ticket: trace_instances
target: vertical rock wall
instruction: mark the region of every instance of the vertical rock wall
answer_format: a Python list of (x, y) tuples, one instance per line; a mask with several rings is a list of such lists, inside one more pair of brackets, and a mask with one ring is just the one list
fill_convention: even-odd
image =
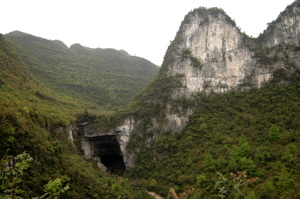
[[(162, 75), (168, 77), (172, 77), (180, 82), (176, 88), (172, 88), (171, 99), (175, 100), (183, 98), (191, 98), (198, 93), (203, 91), (207, 94), (212, 93), (222, 93), (234, 90), (246, 90), (252, 87), (260, 88), (262, 85), (271, 81), (275, 71), (283, 68), (286, 70), (296, 70), (288, 67), (287, 61), (299, 69), (300, 55), (298, 51), (294, 50), (292, 54), (279, 50), (265, 52), (264, 48), (276, 47), (280, 43), (287, 45), (292, 45), (299, 48), (299, 40), (300, 2), (299, 0), (290, 6), (279, 17), (265, 32), (260, 38), (255, 39), (249, 37), (240, 31), (233, 20), (223, 11), (215, 8), (209, 9), (201, 8), (191, 11), (184, 19), (174, 40), (171, 44), (166, 54), (164, 63), (161, 69)], [(176, 107), (171, 102), (167, 102), (166, 108), (162, 110), (160, 114), (152, 118), (146, 127), (141, 128), (139, 124), (143, 118), (138, 118), (128, 117), (117, 129), (121, 130), (123, 134), (120, 142), (126, 158), (126, 165), (130, 167), (134, 166), (135, 156), (134, 152), (130, 153), (126, 151), (126, 145), (130, 140), (130, 136), (134, 133), (138, 133), (142, 134), (149, 131), (158, 133), (166, 131), (171, 131), (176, 132), (181, 131), (188, 121), (189, 116), (196, 110), (192, 106), (188, 108)], [(149, 141), (145, 138), (145, 145)], [(265, 58), (269, 62), (264, 61)], [(163, 121), (158, 125), (159, 121)], [(156, 135), (151, 139), (155, 139)]]
[[(300, 0), (297, 0), (282, 13), (276, 21), (272, 23), (266, 31), (258, 39), (250, 38), (241, 32), (232, 19), (223, 11), (215, 8), (209, 9), (200, 8), (192, 11), (185, 17), (174, 40), (167, 51), (160, 75), (176, 79), (179, 83), (176, 87), (172, 88), (170, 100), (166, 105), (164, 109), (160, 110), (160, 113), (152, 117), (146, 125), (143, 120), (148, 114), (144, 111), (144, 117), (129, 116), (123, 120), (120, 124), (105, 133), (112, 133), (117, 132), (117, 138), (122, 152), (124, 156), (124, 161), (127, 168), (134, 167), (136, 154), (139, 150), (138, 145), (135, 151), (127, 151), (126, 146), (130, 142), (132, 134), (147, 134), (147, 132), (154, 132), (153, 136), (144, 140), (140, 145), (146, 145), (157, 136), (161, 132), (168, 131), (179, 132), (186, 124), (190, 115), (194, 113), (195, 109), (191, 104), (189, 108), (178, 107), (171, 102), (182, 98), (191, 99), (200, 92), (208, 93), (222, 93), (238, 89), (242, 90), (246, 90), (251, 87), (260, 88), (264, 83), (268, 83), (274, 77), (274, 72), (280, 69), (289, 70), (299, 70), (300, 56), (299, 49), (300, 11)], [(87, 157), (90, 156), (87, 143), (82, 142), (82, 147)], [(284, 50), (288, 48), (276, 48), (279, 44), (294, 46), (288, 51)], [(156, 94), (146, 89), (142, 95), (150, 97)], [(147, 100), (147, 103), (153, 103), (153, 100)], [(275, 47), (268, 51), (264, 48), (270, 49), (270, 47)], [(160, 97), (156, 95), (156, 100)], [(93, 134), (89, 132), (89, 137)]]
[(276, 20), (269, 24), (269, 28), (261, 35), (260, 34), (260, 38), (265, 46), (273, 47), (281, 43), (291, 44), (292, 45), (299, 46), (300, 44), (300, 3), (299, 1), (295, 1), (292, 5), (288, 6), (285, 11), (282, 12)]

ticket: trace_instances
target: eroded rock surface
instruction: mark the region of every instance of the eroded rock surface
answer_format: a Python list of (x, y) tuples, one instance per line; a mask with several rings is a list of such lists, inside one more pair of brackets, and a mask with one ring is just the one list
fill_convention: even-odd
[[(141, 141), (140, 145), (147, 145), (158, 136), (160, 132), (172, 131), (173, 132), (179, 132), (186, 124), (190, 115), (194, 114), (195, 108), (192, 104), (184, 108), (170, 102), (180, 99), (193, 99), (194, 96), (200, 93), (204, 93), (207, 95), (214, 93), (223, 93), (235, 90), (246, 90), (250, 88), (259, 88), (273, 79), (277, 71), (283, 71), (283, 74), (291, 75), (294, 71), (299, 70), (300, 57), (299, 48), (300, 37), (299, 32), (300, 28), (299, 24), (300, 20), (300, 1), (297, 0), (284, 11), (280, 15), (276, 21), (272, 22), (268, 29), (261, 35), (257, 38), (251, 38), (241, 32), (232, 19), (223, 11), (215, 8), (209, 9), (201, 8), (191, 11), (184, 19), (174, 40), (168, 48), (160, 73), (161, 77), (170, 78), (177, 82), (176, 87), (171, 88), (170, 97), (164, 108), (159, 111), (159, 114), (148, 117), (146, 112), (139, 116), (131, 115), (124, 119), (115, 127), (108, 130), (104, 130), (99, 127), (86, 127), (85, 137), (95, 137), (101, 134), (112, 135), (116, 135), (126, 167), (130, 168), (134, 166), (136, 154), (140, 151), (138, 146), (133, 150), (128, 151), (127, 146), (132, 139), (132, 135), (140, 135)], [(93, 153), (90, 145), (83, 140), (82, 143), (82, 148), (86, 157), (91, 157)], [(150, 96), (159, 100), (160, 96), (154, 96), (151, 90), (146, 90), (141, 95)], [(150, 106), (155, 100), (147, 99)]]

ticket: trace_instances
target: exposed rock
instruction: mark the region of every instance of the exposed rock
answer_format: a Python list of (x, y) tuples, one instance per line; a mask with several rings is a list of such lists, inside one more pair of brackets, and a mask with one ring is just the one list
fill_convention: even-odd
[[(177, 98), (183, 96), (188, 97), (204, 90), (208, 93), (221, 93), (238, 88), (242, 85), (245, 78), (251, 76), (256, 67), (256, 59), (253, 59), (254, 53), (244, 42), (248, 39), (245, 34), (241, 33), (234, 23), (223, 11), (216, 9), (209, 10), (200, 8), (187, 15), (177, 34), (177, 41), (175, 50), (169, 54), (172, 56), (172, 62), (166, 65), (165, 74), (169, 76), (180, 76), (182, 86), (173, 91), (173, 97)], [(259, 77), (254, 77), (256, 81), (254, 86), (259, 86), (263, 81), (267, 81), (271, 78), (270, 71), (266, 71), (268, 75), (264, 75)], [(207, 15), (203, 16), (204, 11)]]
[(115, 128), (105, 128), (100, 126), (95, 122), (91, 120), (82, 121), (78, 119), (77, 123), (69, 127), (68, 134), (68, 139), (74, 143), (73, 135), (80, 140), (80, 148), (85, 158), (92, 159), (96, 160), (98, 165), (101, 170), (106, 172), (107, 168), (101, 162), (100, 156), (109, 154), (116, 155), (120, 155), (126, 167), (132, 167), (133, 163), (132, 159), (129, 154), (126, 153), (126, 146), (129, 140), (129, 136), (133, 129), (135, 124), (135, 120), (131, 117), (124, 120), (120, 125)]
[[(287, 8), (272, 25), (263, 33), (269, 37), (262, 36), (257, 39), (250, 38), (241, 31), (224, 11), (215, 8), (209, 9), (201, 8), (191, 11), (185, 18), (174, 40), (168, 49), (162, 69), (164, 75), (178, 79), (181, 85), (172, 90), (172, 99), (189, 98), (203, 91), (207, 94), (214, 93), (222, 93), (234, 90), (246, 90), (252, 87), (260, 88), (264, 84), (272, 80), (274, 72), (280, 69), (284, 68), (292, 73), (297, 67), (299, 70), (299, 53), (296, 48), (299, 47), (299, 22), (300, 18), (299, 5), (299, 0)], [(188, 120), (189, 115), (193, 114), (193, 106), (184, 113), (170, 113), (175, 107), (167, 106), (165, 113), (165, 117), (171, 126), (170, 130), (177, 131), (183, 127)], [(297, 47), (290, 50), (284, 49), (270, 50), (261, 56), (260, 51), (271, 46), (275, 48), (277, 44), (291, 45)], [(288, 62), (292, 63), (293, 67), (289, 66)], [(269, 60), (268, 64), (264, 59)]]
[(136, 123), (135, 119), (132, 117), (128, 117), (130, 118), (125, 119), (122, 124), (116, 127), (115, 132), (119, 133), (118, 134), (117, 138), (120, 145), (121, 150), (123, 155), (124, 161), (125, 164), (127, 168), (133, 167), (134, 161), (132, 158), (132, 156), (130, 154), (126, 153), (126, 147), (130, 137), (130, 135), (132, 132)]
[(93, 154), (93, 150), (91, 146), (91, 142), (88, 140), (86, 140), (82, 139), (81, 142), (81, 150), (82, 150), (84, 154), (83, 154), (85, 158), (92, 158), (94, 153)]
[(69, 139), (74, 147), (75, 147), (73, 135), (74, 134), (76, 133), (76, 125), (70, 125), (67, 129), (68, 135), (67, 133), (68, 139), (68, 141)]
[(259, 38), (263, 40), (263, 45), (271, 47), (273, 47), (281, 43), (291, 44), (294, 45), (299, 46), (300, 44), (300, 25), (299, 27), (300, 19), (300, 3), (299, 1), (295, 1), (295, 2), (286, 8), (279, 16), (276, 20), (271, 23), (270, 23), (268, 28)]
[[(193, 100), (195, 96), (201, 93), (207, 94), (218, 93), (223, 93), (236, 90), (246, 90), (253, 87), (259, 88), (274, 79), (278, 71), (282, 71), (286, 74), (291, 75), (295, 71), (299, 70), (300, 57), (299, 46), (299, 28), (300, 13), (299, 4), (299, 0), (290, 6), (279, 17), (259, 38), (255, 39), (249, 37), (240, 31), (235, 24), (225, 12), (215, 8), (209, 9), (201, 8), (191, 11), (185, 18), (174, 40), (168, 48), (160, 74), (163, 77), (176, 80), (176, 86), (171, 88), (170, 100), (164, 108), (159, 110), (159, 114), (148, 117), (147, 112), (143, 111), (143, 115), (127, 117), (115, 127), (107, 131), (102, 131), (98, 128), (86, 128), (85, 136), (92, 137), (103, 133), (108, 134), (115, 133), (123, 155), (125, 164), (127, 168), (133, 167), (136, 155), (139, 151), (139, 147), (135, 145), (135, 149), (129, 151), (126, 146), (137, 135), (142, 136), (142, 143), (138, 144), (146, 146), (162, 132), (170, 131), (175, 132), (181, 131), (188, 121), (189, 116), (193, 114), (195, 110), (195, 106), (191, 104), (187, 107), (178, 107), (178, 104), (172, 102), (180, 99)], [(146, 90), (141, 95), (150, 96), (146, 103), (154, 106), (155, 99), (159, 99), (159, 96), (155, 96), (154, 89)], [(88, 150), (92, 147), (83, 140), (82, 147), (86, 157), (91, 157), (91, 152)], [(145, 123), (146, 116), (148, 119)]]
[[(290, 6), (279, 17), (265, 32), (262, 36), (256, 39), (249, 37), (240, 31), (233, 20), (223, 11), (215, 8), (209, 9), (201, 8), (191, 11), (185, 18), (174, 40), (168, 48), (163, 65), (161, 69), (161, 74), (166, 77), (171, 77), (180, 83), (176, 87), (172, 88), (171, 96), (171, 100), (177, 100), (182, 98), (191, 99), (196, 95), (202, 92), (207, 94), (216, 93), (222, 93), (235, 90), (246, 90), (254, 87), (259, 88), (273, 79), (276, 71), (283, 70), (290, 74), (299, 69), (300, 58), (299, 47), (299, 25), (300, 15), (299, 0)], [(176, 132), (180, 131), (186, 124), (190, 115), (195, 111), (193, 104), (187, 108), (179, 107), (168, 101), (165, 109), (161, 111), (159, 115), (154, 116), (146, 126), (142, 128), (138, 125), (130, 126), (130, 131), (124, 131), (128, 137), (135, 133), (141, 133), (145, 135), (149, 132), (156, 132), (150, 140), (155, 138), (159, 132), (169, 131)], [(131, 157), (130, 166), (133, 166), (134, 155), (138, 150), (125, 155)], [(149, 143), (149, 137), (144, 137), (144, 144)], [(134, 120), (137, 121), (142, 119), (140, 117)], [(159, 125), (157, 121), (163, 121)]]
[(97, 165), (100, 170), (104, 173), (108, 172), (107, 171), (107, 167), (104, 166), (101, 162), (101, 158), (99, 157), (95, 157), (93, 158), (97, 163)]

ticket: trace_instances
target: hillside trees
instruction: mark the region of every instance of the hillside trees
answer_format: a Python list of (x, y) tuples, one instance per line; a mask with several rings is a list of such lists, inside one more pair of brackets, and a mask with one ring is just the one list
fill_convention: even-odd
[(146, 86), (148, 82), (154, 78), (158, 71), (158, 67), (147, 60), (139, 57), (131, 56), (124, 51), (119, 51), (112, 49), (93, 49), (81, 46), (80, 44), (74, 44), (69, 48), (61, 42), (55, 41), (51, 41), (21, 32), (15, 31), (4, 36), (14, 45), (17, 52), (28, 67), (29, 71), (41, 82), (56, 92), (78, 100), (85, 104), (86, 107), (92, 110), (99, 109), (113, 109), (127, 104), (132, 98), (136, 94)]
[[(260, 89), (252, 89), (247, 92), (233, 92), (225, 94), (206, 97), (202, 96), (199, 109), (190, 118), (188, 124), (181, 133), (164, 133), (150, 145), (149, 149), (145, 149), (138, 154), (137, 167), (127, 174), (135, 178), (154, 178), (160, 187), (174, 187), (177, 193), (196, 187), (195, 197), (207, 198), (218, 197), (220, 189), (214, 187), (221, 179), (217, 172), (223, 175), (227, 180), (227, 188), (232, 194), (223, 195), (230, 198), (238, 197), (249, 198), (274, 198), (278, 197), (295, 198), (299, 196), (299, 164), (300, 159), (299, 136), (300, 111), (299, 107), (299, 79), (294, 77), (290, 85), (272, 84)], [(239, 182), (239, 189), (232, 188)], [(162, 195), (166, 194), (163, 188), (160, 193)], [(240, 176), (238, 172), (245, 172)]]
[[(5, 156), (0, 162), (0, 181), (1, 179), (0, 194), (1, 198), (10, 199), (29, 197), (25, 190), (23, 190), (22, 185), (24, 173), (29, 167), (33, 159), (28, 153), (24, 152), (14, 157), (10, 156)], [(41, 196), (32, 198), (35, 199), (40, 199), (44, 198), (51, 199), (58, 199), (62, 193), (65, 193), (69, 189), (69, 185), (63, 186), (61, 178), (57, 178), (54, 180), (49, 182), (44, 186), (44, 190), (46, 193)]]
[[(1, 192), (12, 197), (24, 196), (24, 198), (30, 198), (38, 196), (43, 196), (45, 190), (52, 193), (45, 196), (55, 198), (68, 183), (69, 190), (61, 195), (65, 198), (147, 198), (146, 193), (132, 189), (127, 180), (122, 180), (107, 176), (100, 172), (94, 162), (84, 160), (79, 151), (75, 149), (67, 138), (67, 134), (69, 125), (74, 122), (77, 114), (82, 112), (81, 107), (82, 104), (78, 101), (56, 93), (34, 78), (11, 45), (0, 35), (0, 107), (0, 153), (1, 165), (0, 169), (1, 175)], [(22, 160), (16, 163), (14, 167), (7, 167), (7, 157), (19, 157), (24, 151), (31, 156), (24, 155), (24, 165)], [(23, 175), (16, 175), (19, 173)]]

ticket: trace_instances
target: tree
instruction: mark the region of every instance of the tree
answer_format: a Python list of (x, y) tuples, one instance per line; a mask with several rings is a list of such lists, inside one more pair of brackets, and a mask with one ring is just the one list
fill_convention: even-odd
[(250, 158), (252, 157), (246, 158), (247, 157), (243, 157), (239, 160), (238, 164), (241, 170), (246, 171), (251, 174), (251, 172), (253, 172), (254, 171), (256, 167), (254, 161)]
[(209, 184), (209, 182), (204, 174), (199, 174), (201, 175), (198, 175), (196, 179), (197, 179), (196, 183), (197, 187), (203, 188), (208, 186)]
[(283, 153), (283, 159), (287, 162), (292, 166), (293, 166), (295, 162), (296, 164), (297, 158), (297, 154), (299, 154), (299, 151), (297, 147), (294, 143), (290, 143), (285, 147), (285, 151)]
[(0, 178), (1, 182), (0, 187), (1, 194), (0, 196), (7, 199), (19, 198), (19, 196), (23, 196), (25, 194), (21, 187), (22, 178), (25, 170), (29, 168), (29, 164), (32, 160), (32, 159), (28, 153), (24, 152), (22, 154), (15, 156), (17, 157), (7, 156), (3, 157), (0, 163), (1, 170), (0, 171)]
[(230, 152), (231, 156), (232, 156), (236, 159), (238, 160), (239, 159), (243, 157), (248, 157), (250, 152), (250, 146), (246, 139), (244, 135), (242, 133), (242, 135), (239, 140), (239, 144), (238, 146), (236, 145), (233, 146)]
[(229, 165), (232, 170), (236, 169), (238, 167), (240, 170), (249, 172), (250, 173), (256, 168), (255, 164), (251, 157), (249, 156), (250, 152), (250, 146), (246, 139), (244, 135), (243, 134), (240, 138), (238, 146), (234, 145), (231, 150), (230, 153), (231, 156), (229, 161)]
[(203, 165), (204, 169), (202, 170), (207, 171), (214, 171), (216, 169), (215, 164), (215, 162), (212, 155), (211, 154), (207, 154), (205, 157), (205, 159)]
[[(0, 189), (0, 198), (9, 199), (25, 198), (29, 194), (25, 192), (21, 186), (23, 180), (23, 176), (24, 172), (28, 169), (32, 160), (33, 160), (29, 153), (23, 152), (23, 153), (14, 157), (12, 156), (6, 156), (1, 159), (0, 164), (0, 182), (1, 180)], [(70, 187), (67, 185), (63, 187), (63, 184), (60, 178), (58, 178), (53, 181), (49, 181), (44, 187), (45, 194), (39, 197), (35, 197), (32, 199), (58, 199), (62, 193), (65, 193)]]
[(276, 184), (277, 190), (281, 195), (287, 198), (288, 198), (294, 195), (295, 193), (295, 191), (294, 187), (296, 186), (291, 174), (289, 173), (285, 167), (283, 167), (279, 173), (278, 171), (277, 177), (276, 175), (277, 180)]
[(59, 198), (61, 194), (66, 192), (69, 188), (69, 187), (67, 184), (64, 188), (63, 185), (62, 180), (60, 178), (56, 178), (54, 181), (50, 181), (44, 186), (44, 190), (46, 193), (40, 197), (36, 197), (32, 199), (44, 199), (42, 198), (51, 199), (59, 199)]
[(276, 125), (272, 125), (269, 130), (268, 139), (268, 140), (273, 142), (277, 141), (280, 137), (280, 134), (279, 129)]

